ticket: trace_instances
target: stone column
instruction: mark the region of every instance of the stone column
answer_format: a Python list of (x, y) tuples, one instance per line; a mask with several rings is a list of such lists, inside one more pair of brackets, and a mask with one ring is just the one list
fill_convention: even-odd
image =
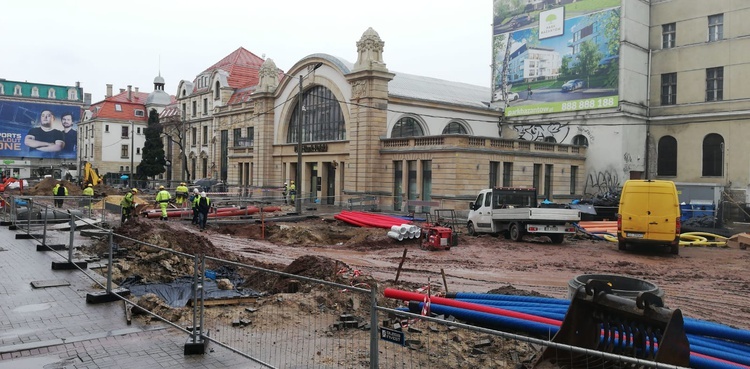
[(387, 130), (388, 85), (395, 75), (388, 71), (382, 57), (384, 43), (372, 28), (368, 28), (357, 43), (358, 58), (352, 72), (345, 76), (352, 87), (350, 122), (348, 126), (348, 135), (350, 147), (349, 156), (345, 173), (345, 192), (354, 194), (381, 193), (388, 192), (391, 186), (389, 173), (385, 168), (379, 153), (380, 145), (380, 137), (386, 136)]
[(278, 77), (278, 70), (273, 60), (269, 58), (264, 62), (259, 71), (259, 84), (256, 92), (252, 95), (254, 104), (254, 134), (253, 157), (254, 169), (252, 173), (253, 178), (251, 182), (258, 186), (280, 186), (282, 182), (279, 176), (279, 171), (274, 170), (273, 150), (274, 144), (274, 93), (279, 84)]

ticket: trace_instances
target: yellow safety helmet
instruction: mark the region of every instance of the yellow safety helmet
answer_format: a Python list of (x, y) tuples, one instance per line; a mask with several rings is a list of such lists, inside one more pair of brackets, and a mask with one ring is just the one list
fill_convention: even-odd
[(184, 186), (186, 186), (186, 184), (187, 183), (183, 182), (179, 185)]
[(160, 185), (159, 188), (161, 190), (165, 189), (166, 188), (162, 185)]
[(88, 187), (93, 187), (92, 184), (89, 183), (87, 186)]
[(132, 190), (131, 191), (135, 193), (139, 192), (138, 191), (136, 188), (132, 188)]

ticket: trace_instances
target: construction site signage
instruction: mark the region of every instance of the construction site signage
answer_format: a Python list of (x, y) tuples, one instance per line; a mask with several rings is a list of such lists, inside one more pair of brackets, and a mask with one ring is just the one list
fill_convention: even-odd
[(405, 345), (405, 336), (403, 332), (397, 330), (381, 327), (380, 328), (380, 336), (382, 340), (394, 343), (401, 345)]
[(27, 158), (45, 158), (76, 159), (77, 128), (81, 115), (81, 108), (78, 106), (11, 101), (0, 101), (0, 156), (4, 157)]
[(619, 107), (619, 68), (621, 0), (566, 0), (556, 1), (530, 0), (493, 0), (493, 91), (492, 102), (503, 101), (506, 117), (609, 108)]

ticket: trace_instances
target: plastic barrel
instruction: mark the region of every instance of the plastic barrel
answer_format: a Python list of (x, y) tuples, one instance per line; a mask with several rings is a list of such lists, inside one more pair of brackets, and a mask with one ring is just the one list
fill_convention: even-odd
[(612, 293), (619, 296), (635, 300), (640, 292), (650, 292), (659, 297), (663, 297), (664, 293), (659, 287), (652, 283), (647, 281), (630, 277), (620, 275), (598, 274), (586, 274), (577, 276), (568, 282), (569, 292), (568, 297), (572, 299), (579, 287), (585, 285), (589, 279), (603, 280), (611, 283), (612, 289)]

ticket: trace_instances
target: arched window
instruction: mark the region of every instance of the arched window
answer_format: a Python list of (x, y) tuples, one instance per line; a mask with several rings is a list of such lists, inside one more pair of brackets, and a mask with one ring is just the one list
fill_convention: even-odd
[(21, 96), (22, 94), (22, 89), (20, 85), (16, 85), (14, 88), (14, 92), (13, 94), (17, 96)]
[(418, 121), (412, 117), (403, 117), (395, 124), (392, 130), (391, 134), (391, 138), (409, 137), (413, 137), (424, 136), (424, 132)]
[(703, 151), (702, 155), (703, 157), (702, 164), (703, 162), (702, 176), (723, 176), (723, 163), (724, 141), (722, 136), (718, 134), (712, 133), (706, 136), (703, 141)]
[(55, 99), (56, 97), (56, 93), (54, 89), (55, 88), (50, 88), (48, 91), (47, 97), (51, 99)]
[(75, 88), (70, 88), (68, 91), (68, 100), (78, 100), (78, 96), (77, 91)]
[(39, 97), (39, 90), (37, 86), (33, 86), (35, 87), (32, 87), (31, 94), (32, 97)]
[(443, 130), (442, 134), (468, 134), (468, 132), (466, 128), (462, 123), (457, 122), (453, 121), (455, 122), (450, 122)]
[(544, 142), (552, 143), (556, 143), (557, 142), (555, 138), (556, 137), (550, 136), (546, 136), (548, 137), (544, 137)]
[[(344, 117), (340, 105), (330, 89), (322, 86), (316, 86), (304, 92), (302, 100), (302, 142), (338, 141), (346, 139), (346, 130)], [(293, 143), (298, 142), (297, 136), (299, 109), (298, 103), (295, 103), (295, 107), (291, 115), (287, 137), (287, 143)]]
[(584, 135), (575, 135), (572, 140), (572, 144), (578, 146), (583, 146), (587, 147), (589, 145), (588, 140)]
[(185, 97), (186, 95), (186, 91), (184, 88), (182, 91), (182, 96)]
[(658, 140), (657, 155), (657, 176), (677, 176), (677, 142), (675, 138), (671, 136), (664, 136)]
[(220, 82), (218, 81), (216, 81), (215, 86), (215, 97), (214, 97), (217, 101), (220, 97)]

